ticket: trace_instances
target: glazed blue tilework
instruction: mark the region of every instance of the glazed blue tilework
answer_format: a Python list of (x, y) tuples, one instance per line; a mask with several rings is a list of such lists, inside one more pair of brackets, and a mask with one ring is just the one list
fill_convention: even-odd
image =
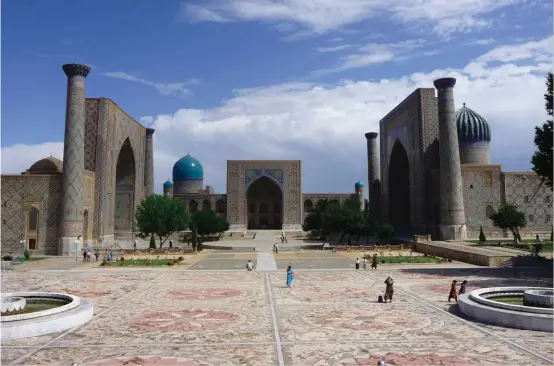
[(274, 169), (259, 168), (255, 169), (245, 169), (245, 186), (247, 186), (253, 181), (261, 176), (266, 176), (273, 179), (281, 185), (283, 184), (284, 178), (284, 174), (282, 169)]

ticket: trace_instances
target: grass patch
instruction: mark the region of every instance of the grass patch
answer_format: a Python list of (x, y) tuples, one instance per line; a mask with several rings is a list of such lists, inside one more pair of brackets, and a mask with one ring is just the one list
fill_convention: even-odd
[[(491, 246), (503, 247), (522, 250), (528, 251), (532, 251), (531, 249), (533, 245), (537, 241), (530, 239), (524, 240), (518, 244), (517, 244), (512, 241), (495, 241), (493, 240), (485, 242), (484, 245)], [(542, 246), (541, 252), (551, 252), (554, 250), (554, 246), (552, 241), (543, 241)], [(479, 240), (471, 240), (468, 242), (480, 244)]]
[(119, 260), (114, 262), (109, 262), (108, 266), (132, 267), (165, 267), (172, 266), (178, 263), (178, 259), (124, 259), (123, 261)]
[(440, 263), (442, 260), (439, 258), (424, 256), (389, 256), (385, 257), (378, 257), (379, 262), (380, 264), (387, 263), (392, 263), (390, 264), (399, 263)]

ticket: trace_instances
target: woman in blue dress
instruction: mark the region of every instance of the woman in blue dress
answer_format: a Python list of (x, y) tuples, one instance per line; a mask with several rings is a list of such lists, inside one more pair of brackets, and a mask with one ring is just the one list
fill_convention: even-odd
[(288, 266), (287, 271), (287, 277), (286, 284), (288, 288), (291, 288), (291, 285), (293, 281), (294, 277), (294, 272), (291, 266)]

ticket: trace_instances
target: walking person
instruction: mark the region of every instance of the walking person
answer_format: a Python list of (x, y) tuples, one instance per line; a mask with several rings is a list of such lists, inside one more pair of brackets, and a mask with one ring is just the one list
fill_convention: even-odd
[(394, 292), (394, 287), (393, 289), (394, 282), (393, 278), (389, 275), (385, 281), (386, 287), (384, 299), (385, 304), (386, 303), (388, 299), (390, 303), (392, 300)]
[(252, 271), (253, 269), (253, 264), (250, 259), (247, 263), (246, 266), (247, 271)]
[(377, 254), (374, 254), (372, 258), (372, 263), (371, 268), (373, 269), (377, 269)]
[(356, 258), (355, 267), (357, 271), (360, 267), (360, 262), (359, 258)]
[(456, 300), (456, 302), (458, 302), (458, 298), (456, 288), (457, 281), (455, 280), (453, 280), (449, 294), (448, 301), (450, 302), (452, 298)]
[(286, 285), (289, 288), (291, 288), (292, 283), (294, 279), (294, 272), (291, 266), (288, 266), (287, 270)]
[(275, 254), (278, 254), (279, 252), (279, 247), (277, 241), (274, 245), (275, 250)]
[(87, 258), (87, 253), (86, 249), (83, 249), (83, 262), (86, 262)]
[(367, 265), (368, 261), (366, 255), (364, 255), (363, 260), (363, 269), (365, 270), (367, 269)]
[(465, 280), (463, 280), (460, 286), (459, 293), (459, 295), (461, 295), (466, 293), (466, 289), (467, 281)]

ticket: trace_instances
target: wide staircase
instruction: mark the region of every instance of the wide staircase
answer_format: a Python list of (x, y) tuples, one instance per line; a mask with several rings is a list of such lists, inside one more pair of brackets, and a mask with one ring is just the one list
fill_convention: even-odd
[(273, 230), (259, 230), (250, 232), (254, 238), (252, 240), (257, 252), (258, 251), (265, 252), (272, 252), (274, 243), (279, 243), (279, 245), (281, 241), (280, 236), (282, 232)]

